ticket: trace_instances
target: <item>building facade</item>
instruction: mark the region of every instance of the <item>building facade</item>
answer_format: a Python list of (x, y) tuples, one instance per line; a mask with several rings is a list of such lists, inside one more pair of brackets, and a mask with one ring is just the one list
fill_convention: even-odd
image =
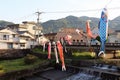
[(71, 37), (70, 41), (74, 43), (86, 43), (87, 41), (87, 37), (85, 33), (84, 33), (82, 29), (77, 29), (81, 31), (80, 32), (79, 35), (76, 31), (77, 28), (62, 28), (59, 32), (55, 33), (51, 33), (45, 34), (43, 35), (50, 40), (52, 42), (53, 41), (57, 41), (61, 39), (62, 38), (64, 38), (69, 35), (70, 37), (71, 35)]
[(72, 36), (71, 37), (71, 42), (77, 42), (82, 43), (80, 42), (84, 43), (82, 42), (86, 43), (87, 42), (87, 38), (85, 33), (84, 33), (82, 29), (77, 29), (81, 32), (79, 33), (76, 32), (76, 28), (64, 28), (60, 30), (57, 34), (55, 39), (56, 41), (61, 39), (59, 38), (64, 38), (68, 35)]
[(0, 30), (0, 49), (23, 49), (32, 48), (36, 45), (40, 45), (39, 44), (38, 42), (40, 41), (37, 41), (40, 36), (37, 35), (41, 34), (42, 27), (38, 26), (37, 25), (35, 22), (24, 22), (21, 24), (16, 24), (8, 25), (7, 28), (3, 29)]
[(1, 30), (0, 31), (0, 49), (19, 49), (20, 47), (20, 41), (19, 34), (16, 32), (8, 28), (6, 28)]

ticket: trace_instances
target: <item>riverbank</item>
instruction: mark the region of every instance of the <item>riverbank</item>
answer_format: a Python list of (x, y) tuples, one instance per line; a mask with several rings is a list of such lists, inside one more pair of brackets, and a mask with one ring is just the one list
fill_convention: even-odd
[[(46, 72), (46, 69), (52, 66), (53, 67), (55, 67), (56, 62), (55, 61), (55, 57), (54, 53), (51, 54), (51, 58), (49, 61), (47, 58), (47, 54), (41, 51), (37, 53), (35, 49), (35, 52), (31, 51), (30, 51), (23, 57), (18, 59), (8, 60), (4, 60), (0, 61), (0, 65), (2, 65), (2, 67), (0, 69), (0, 80), (18, 80), (23, 78), (27, 76), (32, 76), (37, 73), (41, 73)], [(65, 53), (65, 62), (66, 66), (68, 65), (78, 67), (78, 68), (83, 67), (90, 67), (96, 65), (94, 64), (98, 64), (107, 65), (120, 67), (120, 59), (95, 59), (94, 56), (92, 56), (90, 52), (85, 52), (81, 53), (77, 53), (74, 55), (70, 55), (70, 57), (68, 53)], [(28, 56), (27, 61), (25, 61), (25, 57), (26, 57), (28, 53), (30, 53), (29, 58)], [(38, 57), (38, 58), (34, 60), (34, 59), (33, 55), (34, 56)], [(68, 70), (71, 70), (69, 69), (68, 68), (67, 66), (67, 69)], [(27, 64), (24, 63), (27, 62)], [(37, 50), (39, 51), (39, 49)], [(31, 56), (32, 54), (33, 56)], [(61, 62), (60, 63), (61, 65)]]
[(49, 66), (50, 62), (49, 64), (49, 61), (41, 59), (36, 59), (38, 60), (31, 64), (25, 64), (24, 62), (24, 58), (20, 58), (22, 59), (8, 60), (0, 61), (0, 65), (2, 66), (0, 72), (1, 70), (0, 75), (0, 80), (16, 80), (22, 77), (33, 75), (35, 73), (42, 71)]

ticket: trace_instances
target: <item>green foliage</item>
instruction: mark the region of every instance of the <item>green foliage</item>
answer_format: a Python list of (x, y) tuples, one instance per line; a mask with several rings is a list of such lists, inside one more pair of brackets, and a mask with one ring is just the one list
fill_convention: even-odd
[(42, 47), (37, 47), (31, 50), (36, 53), (40, 53), (47, 54), (47, 51), (43, 52), (43, 51)]
[(36, 60), (37, 62), (38, 57), (35, 56), (30, 54), (27, 54), (25, 58), (24, 59), (25, 64), (31, 64), (35, 62)]
[(101, 36), (97, 36), (96, 39), (97, 40), (100, 42), (101, 42), (100, 37)]
[(3, 66), (1, 64), (0, 66), (0, 70), (3, 70)]
[(0, 20), (0, 27), (6, 27), (6, 26), (14, 23), (11, 22)]
[(96, 27), (98, 25), (99, 19), (97, 18), (92, 18), (83, 16), (85, 17), (82, 17), (68, 16), (68, 17), (56, 20), (52, 20), (42, 23), (43, 29), (44, 27), (44, 31), (45, 33), (54, 32), (58, 32), (59, 30), (59, 29), (67, 27), (81, 28), (84, 30), (86, 30), (85, 26), (87, 26), (85, 24), (87, 20), (92, 20), (93, 22), (92, 24), (91, 22), (91, 27)]
[(74, 52), (76, 53), (73, 53), (72, 57), (74, 58), (72, 59), (92, 59), (96, 56), (92, 54), (93, 53), (87, 52), (80, 52), (82, 53), (78, 52)]
[[(97, 36), (96, 39), (97, 40), (100, 42), (101, 42), (100, 37), (101, 36)], [(108, 40), (107, 38), (106, 43)]]
[(5, 72), (2, 65), (0, 65), (0, 75), (4, 74)]
[(3, 70), (1, 70), (2, 73), (4, 70), (5, 74), (6, 72), (17, 71), (15, 70), (19, 71), (18, 70), (30, 69), (38, 66), (42, 63), (46, 62), (46, 60), (43, 60), (39, 59), (33, 63), (28, 65), (29, 64), (25, 64), (24, 59), (25, 58), (19, 58), (21, 59), (7, 60), (0, 61), (0, 65), (3, 66)]

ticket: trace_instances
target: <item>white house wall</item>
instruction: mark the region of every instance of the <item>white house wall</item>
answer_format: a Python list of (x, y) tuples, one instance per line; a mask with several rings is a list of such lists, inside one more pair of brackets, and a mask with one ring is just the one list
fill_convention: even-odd
[(27, 31), (28, 31), (32, 34), (34, 35), (35, 33), (35, 31), (33, 27), (37, 26), (32, 24), (27, 24)]
[(19, 28), (19, 31), (25, 31), (27, 30), (23, 28)]
[(30, 38), (34, 39), (34, 37), (27, 33), (22, 34), (25, 36), (29, 36)]
[(8, 49), (8, 47), (7, 43), (0, 42), (0, 49)]
[(16, 43), (14, 43), (13, 46), (14, 49), (20, 49), (20, 44)]
[(37, 44), (35, 43), (37, 42), (31, 41), (27, 41), (26, 46), (26, 48), (31, 48), (31, 44), (32, 46)]
[[(27, 31), (25, 33), (21, 35), (19, 34), (15, 31), (9, 28), (8, 28), (1, 30), (0, 31), (0, 49), (9, 49), (9, 47), (16, 49), (22, 49), (31, 48), (31, 45), (38, 45), (38, 42), (37, 41), (33, 41), (34, 37), (33, 34), (34, 36), (35, 32), (34, 27), (37, 25), (33, 24), (22, 24), (24, 25), (20, 25), (18, 30), (21, 31)], [(9, 37), (5, 39), (2, 38), (6, 37), (3, 35), (8, 35)], [(23, 46), (21, 48), (21, 45), (25, 45)], [(41, 32), (40, 29), (39, 31)]]
[[(2, 33), (0, 33), (0, 41), (5, 42), (13, 42), (11, 43), (15, 42), (19, 42), (19, 38), (18, 35), (14, 35), (16, 36), (14, 38), (13, 35), (6, 33), (8, 34)], [(5, 39), (3, 38), (4, 35), (10, 36), (5, 38), (7, 39)]]

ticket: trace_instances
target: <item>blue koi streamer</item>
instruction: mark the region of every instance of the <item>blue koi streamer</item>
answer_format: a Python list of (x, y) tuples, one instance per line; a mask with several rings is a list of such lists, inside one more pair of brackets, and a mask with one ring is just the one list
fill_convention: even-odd
[(107, 10), (108, 9), (104, 8), (101, 14), (100, 22), (99, 23), (99, 27), (98, 25), (99, 29), (99, 34), (101, 42), (100, 53), (99, 51), (98, 57), (102, 52), (104, 55), (105, 58), (105, 45), (107, 37), (108, 33), (107, 35), (108, 31), (108, 19)]

